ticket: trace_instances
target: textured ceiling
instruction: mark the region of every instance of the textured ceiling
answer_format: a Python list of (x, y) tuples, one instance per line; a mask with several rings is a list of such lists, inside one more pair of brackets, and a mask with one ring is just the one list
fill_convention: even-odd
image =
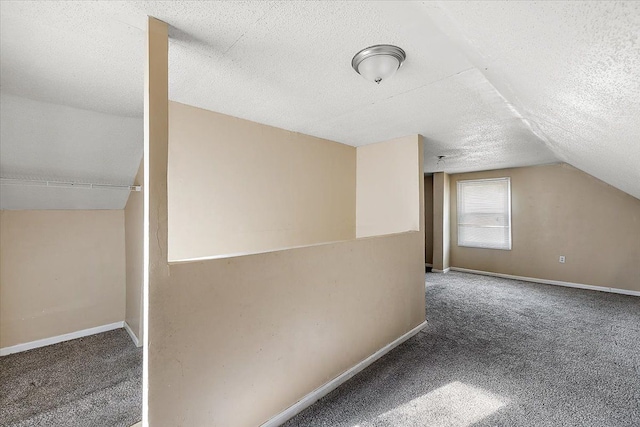
[[(122, 117), (31, 100), (2, 93), (0, 97), (0, 156), (1, 176), (7, 178), (38, 179), (114, 184), (131, 184), (130, 177), (137, 173), (142, 155), (143, 124), (140, 118)], [(60, 189), (2, 185), (0, 191), (0, 209), (60, 209), (123, 208), (128, 198), (128, 191), (113, 190)]]
[(471, 5), (463, 2), (445, 2), (437, 5), (426, 4), (429, 15), (474, 65), (531, 126), (532, 131), (548, 144), (557, 157), (640, 199), (640, 2), (492, 2)]
[[(477, 3), (385, 2), (13, 2), (0, 2), (1, 85), (3, 93), (67, 106), (104, 113), (122, 122), (126, 117), (141, 117), (145, 22), (147, 14), (170, 23), (170, 98), (184, 103), (357, 146), (418, 132), (426, 137), (425, 171), (459, 172), (565, 161), (635, 196), (640, 197), (639, 39), (640, 7), (637, 3), (612, 2), (568, 3), (546, 2)], [(141, 130), (120, 126), (119, 143), (131, 145), (127, 148), (107, 142), (109, 129), (98, 127), (92, 139), (82, 134), (51, 140), (40, 154), (8, 147), (19, 142), (35, 147), (43, 143), (30, 132), (30, 122), (24, 120), (12, 139), (1, 138), (2, 150), (16, 155), (0, 162), (3, 172), (33, 175), (48, 173), (67, 177), (132, 183), (142, 144)], [(360, 48), (379, 43), (395, 43), (407, 51), (407, 61), (395, 77), (377, 87), (352, 71), (349, 60)], [(80, 150), (77, 159), (59, 161), (56, 166), (43, 164), (46, 151), (61, 153), (90, 142), (95, 150), (112, 149), (108, 164), (83, 163)], [(54, 110), (42, 126), (55, 126)], [(444, 163), (436, 164), (438, 154), (447, 156)], [(120, 162), (111, 175), (104, 172)]]

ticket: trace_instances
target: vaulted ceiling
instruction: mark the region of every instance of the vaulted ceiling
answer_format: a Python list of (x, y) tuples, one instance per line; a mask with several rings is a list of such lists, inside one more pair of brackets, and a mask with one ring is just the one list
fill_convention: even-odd
[[(425, 136), (425, 171), (462, 172), (565, 161), (640, 199), (640, 3), (628, 2), (238, 2), (114, 2), (0, 2), (0, 59), (1, 109), (0, 172), (1, 176), (132, 184), (142, 152), (144, 30), (147, 14), (170, 23), (170, 99), (203, 108), (356, 146), (416, 133)], [(117, 191), (2, 186), (0, 202), (2, 208), (123, 208), (127, 195)], [(359, 49), (378, 43), (397, 44), (407, 52), (407, 60), (394, 78), (375, 86), (351, 70), (350, 59)], [(447, 156), (437, 165), (438, 155)]]

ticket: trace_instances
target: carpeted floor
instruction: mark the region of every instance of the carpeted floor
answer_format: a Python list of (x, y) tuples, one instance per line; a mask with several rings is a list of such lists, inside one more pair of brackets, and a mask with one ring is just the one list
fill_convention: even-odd
[(142, 374), (142, 349), (136, 348), (124, 328), (112, 331), (6, 356), (0, 358), (0, 426), (30, 427), (35, 426), (78, 427), (100, 426), (119, 427), (129, 427), (141, 420)]
[(382, 426), (460, 427), (519, 426), (640, 427), (640, 298), (606, 293), (523, 282), (455, 272), (444, 274), (427, 273), (426, 278), (427, 328), (342, 386), (288, 422), (285, 426), (337, 426), (359, 427)]

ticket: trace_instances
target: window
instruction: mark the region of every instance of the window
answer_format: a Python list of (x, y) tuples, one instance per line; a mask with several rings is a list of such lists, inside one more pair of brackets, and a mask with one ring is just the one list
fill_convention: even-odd
[(511, 250), (511, 203), (510, 178), (506, 178), (458, 181), (457, 188), (458, 246)]

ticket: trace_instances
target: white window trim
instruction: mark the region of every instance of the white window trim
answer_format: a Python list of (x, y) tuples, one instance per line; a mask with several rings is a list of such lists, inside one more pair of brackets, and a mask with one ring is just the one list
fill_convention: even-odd
[[(481, 249), (504, 250), (512, 250), (513, 243), (512, 222), (512, 211), (511, 188), (511, 177), (502, 177), (498, 178), (475, 179), (465, 180), (461, 180), (457, 181), (456, 190), (457, 188), (456, 201), (456, 221), (457, 245), (460, 247), (464, 247)], [(460, 223), (460, 201), (461, 194), (460, 189), (462, 183), (473, 182), (482, 182), (485, 181), (507, 181), (508, 220), (508, 227), (509, 231), (508, 248), (495, 248), (465, 244), (460, 244), (460, 238), (459, 225), (466, 225)], [(504, 226), (479, 226), (482, 228), (507, 228)]]

